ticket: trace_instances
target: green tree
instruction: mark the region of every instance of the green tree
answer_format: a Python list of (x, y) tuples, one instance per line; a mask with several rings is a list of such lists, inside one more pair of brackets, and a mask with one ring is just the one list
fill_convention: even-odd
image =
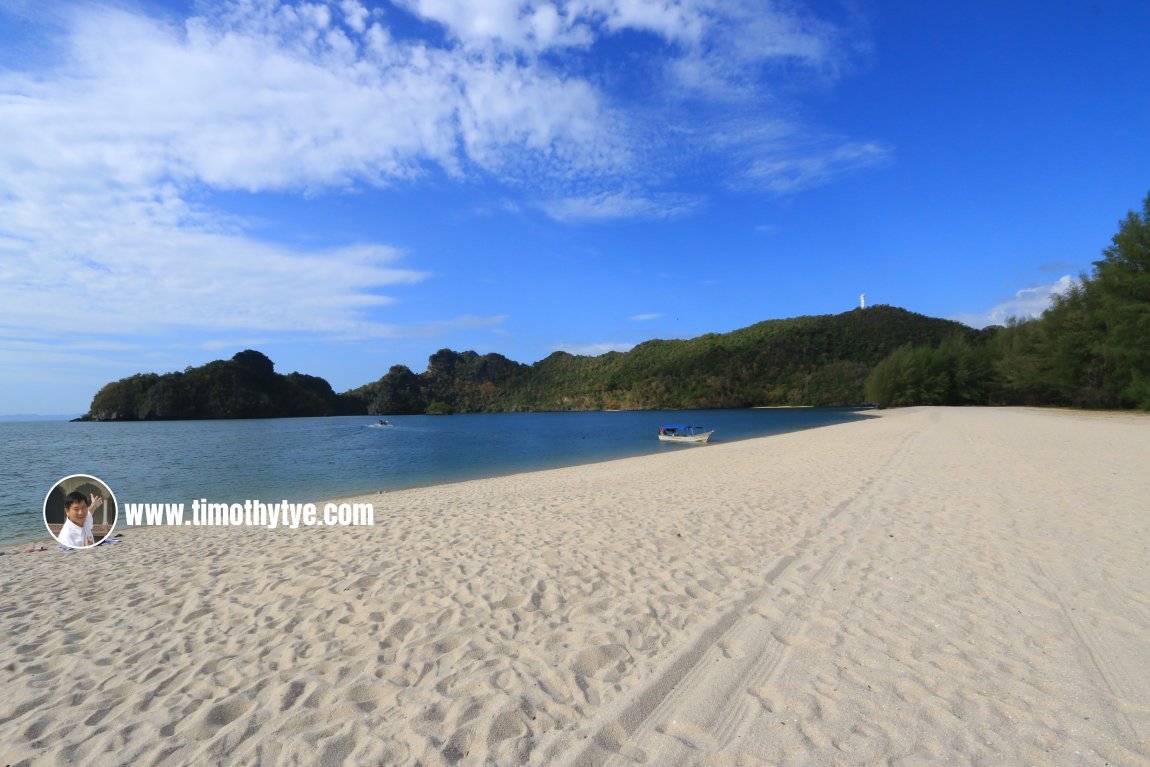
[(1030, 405), (1045, 404), (1054, 400), (1049, 381), (1049, 363), (1045, 351), (1045, 333), (1039, 320), (1011, 318), (990, 342), (992, 362), (999, 384), (995, 402), (999, 404), (1019, 404)]
[(135, 420), (143, 417), (141, 412), (145, 407), (144, 402), (148, 394), (161, 378), (156, 374), (138, 374), (108, 384), (101, 388), (94, 397), (89, 410), (90, 417), (96, 420)]
[(1038, 345), (1043, 357), (1043, 376), (1048, 399), (1063, 404), (1086, 407), (1118, 406), (1119, 394), (1111, 367), (1099, 352), (1106, 342), (1107, 331), (1098, 308), (1098, 291), (1096, 285), (1084, 277), (1065, 292), (1054, 296), (1050, 307), (1040, 319)]
[(1143, 202), (1141, 212), (1131, 211), (1120, 224), (1110, 246), (1103, 251), (1105, 258), (1096, 262), (1093, 283), (1098, 295), (1098, 313), (1105, 328), (1105, 338), (1098, 346), (1098, 351), (1114, 379), (1120, 403), (1150, 410), (1150, 193)]
[(380, 380), (357, 391), (366, 402), (368, 413), (375, 415), (394, 415), (423, 413), (426, 408), (426, 403), (420, 390), (420, 380), (407, 366), (394, 364)]
[(865, 381), (864, 387), (867, 400), (871, 403), (881, 408), (895, 406), (901, 403), (904, 384), (904, 361), (913, 347), (909, 344), (894, 351), (875, 365)]

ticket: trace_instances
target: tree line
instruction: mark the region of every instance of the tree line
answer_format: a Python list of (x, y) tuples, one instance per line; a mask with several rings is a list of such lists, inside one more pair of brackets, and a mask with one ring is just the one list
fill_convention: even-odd
[(1129, 211), (1102, 257), (1066, 291), (1053, 297), (1050, 307), (1035, 319), (1012, 319), (1004, 326), (990, 327), (978, 335), (956, 333), (936, 344), (904, 344), (876, 365), (865, 382), (866, 398), (878, 406), (987, 404), (1054, 405), (1093, 408), (1138, 408), (1150, 411), (1150, 193), (1139, 211)]
[(903, 344), (936, 344), (954, 333), (979, 334), (955, 322), (929, 317), (891, 306), (876, 306), (838, 314), (771, 320), (730, 332), (682, 340), (649, 340), (626, 352), (613, 352), (593, 357), (557, 352), (529, 366), (498, 355), (442, 349), (429, 357), (427, 372), (417, 374), (404, 365), (394, 365), (382, 378), (347, 393), (362, 402), (369, 413), (381, 415), (464, 412), (580, 411), (611, 409), (671, 409), (738, 408), (768, 405), (856, 405), (865, 402), (864, 381), (875, 364)]
[(140, 420), (341, 415), (647, 409), (738, 408), (768, 405), (1061, 405), (1102, 408), (1150, 408), (1150, 194), (1139, 212), (1130, 212), (1089, 275), (1083, 275), (1038, 318), (980, 329), (883, 305), (838, 314), (770, 320), (730, 332), (682, 340), (649, 340), (630, 350), (589, 357), (557, 352), (529, 366), (499, 355), (443, 349), (432, 355), (423, 374), (397, 364), (378, 380), (338, 395), (324, 379), (299, 373), (277, 374), (271, 360), (253, 349), (179, 373), (135, 375), (106, 385), (95, 396), (86, 420)]

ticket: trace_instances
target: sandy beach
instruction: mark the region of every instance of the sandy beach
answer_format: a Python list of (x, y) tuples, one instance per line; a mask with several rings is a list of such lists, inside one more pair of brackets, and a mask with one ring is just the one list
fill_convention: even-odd
[(0, 603), (0, 765), (51, 765), (1150, 765), (1150, 416), (1019, 409), (919, 408), (885, 412), (873, 419), (744, 442), (685, 448), (668, 454), (364, 497), (376, 508), (374, 527), (297, 529), (123, 528), (125, 542), (88, 551), (3, 555)]

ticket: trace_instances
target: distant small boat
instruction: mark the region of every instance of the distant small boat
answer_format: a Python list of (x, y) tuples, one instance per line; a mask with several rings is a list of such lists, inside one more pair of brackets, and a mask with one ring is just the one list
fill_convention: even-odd
[(697, 443), (707, 443), (714, 430), (705, 432), (704, 427), (692, 426), (661, 426), (659, 432), (659, 440), (670, 442)]

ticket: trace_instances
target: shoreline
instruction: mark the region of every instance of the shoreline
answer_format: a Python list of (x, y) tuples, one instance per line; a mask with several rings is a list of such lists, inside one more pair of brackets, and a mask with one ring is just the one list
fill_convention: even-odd
[[(504, 467), (491, 474), (481, 473), (477, 476), (446, 479), (431, 478), (390, 488), (363, 491), (353, 495), (362, 496), (434, 487), (464, 482), (545, 471), (558, 468), (573, 468), (629, 458), (661, 455), (669, 446), (653, 443), (655, 447), (648, 447), (645, 452), (621, 456), (609, 456), (588, 460), (577, 460), (573, 463), (539, 467), (527, 470), (512, 466)], [(26, 533), (16, 533), (17, 537), (0, 541), (0, 555), (22, 553), (29, 546), (47, 545), (54, 549), (58, 543), (45, 532), (37, 530)], [(313, 503), (321, 505), (334, 499), (328, 492), (302, 494), (289, 494), (288, 501), (295, 503)], [(765, 435), (738, 436), (711, 443), (711, 447), (757, 439), (775, 437), (791, 432), (779, 432)], [(862, 418), (873, 416), (872, 410), (849, 407), (824, 408), (824, 410), (844, 410), (856, 413)], [(155, 526), (144, 525), (129, 527), (118, 524), (116, 530), (121, 533), (151, 528)], [(342, 418), (374, 419), (374, 416), (331, 416), (323, 420)], [(801, 426), (798, 431), (823, 428), (827, 423)], [(464, 414), (467, 415), (533, 415), (538, 413), (507, 414), (495, 413)], [(289, 419), (226, 419), (232, 421), (293, 420)], [(570, 411), (575, 415), (609, 411)], [(672, 446), (671, 450), (688, 449), (694, 446)], [(776, 409), (772, 408), (738, 408), (729, 411), (759, 409)], [(640, 412), (656, 414), (666, 411), (653, 410)], [(809, 409), (813, 406), (795, 406), (795, 409)], [(122, 422), (127, 423), (168, 423), (164, 422)], [(281, 498), (271, 498), (269, 502), (278, 502)], [(353, 496), (334, 496), (337, 503), (340, 498)], [(190, 424), (200, 421), (185, 421)]]
[[(8, 668), (0, 731), (12, 764), (64, 761), (178, 764), (379, 763), (445, 765), (706, 764), (949, 763), (1137, 764), (1150, 760), (1150, 573), (1143, 459), (1150, 451), (1150, 418), (1076, 417), (1030, 409), (912, 408), (832, 426), (694, 449), (414, 489), (331, 499), (376, 503), (376, 527), (268, 531), (248, 528), (167, 529), (69, 557), (25, 556), (0, 600), (0, 616), (12, 638), (0, 651), (0, 667)], [(34, 585), (75, 581), (75, 588), (48, 592)]]
[[(475, 478), (423, 483), (369, 492), (304, 499), (298, 502), (320, 505), (383, 497), (391, 493), (404, 492), (521, 475), (528, 475), (560, 469), (572, 469), (634, 458), (655, 457), (664, 453), (650, 453), (644, 455), (610, 458), (594, 461), (499, 474)], [(1130, 410), (1104, 410), (1071, 408), (1055, 406), (1001, 406), (981, 408), (937, 406), (943, 409), (972, 409), (1009, 412), (1035, 412), (1070, 418), (1099, 419), (1133, 423), (1150, 423), (1150, 413)], [(24, 537), (0, 542), (0, 556), (29, 553), (24, 549), (34, 546), (44, 546), (53, 551), (59, 543), (45, 531)], [(161, 525), (127, 526), (117, 523), (111, 537), (117, 537), (164, 530), (167, 526)], [(859, 411), (864, 419), (886, 417), (905, 411), (923, 408), (864, 408)], [(749, 441), (770, 439), (797, 432), (785, 433), (751, 437), (709, 444), (708, 448)], [(747, 409), (803, 409), (816, 407), (807, 405), (783, 406), (753, 406)], [(803, 431), (824, 429), (828, 427), (820, 425), (798, 430)], [(683, 449), (691, 449), (696, 446), (683, 446)], [(605, 412), (629, 412), (625, 411), (600, 411)]]

